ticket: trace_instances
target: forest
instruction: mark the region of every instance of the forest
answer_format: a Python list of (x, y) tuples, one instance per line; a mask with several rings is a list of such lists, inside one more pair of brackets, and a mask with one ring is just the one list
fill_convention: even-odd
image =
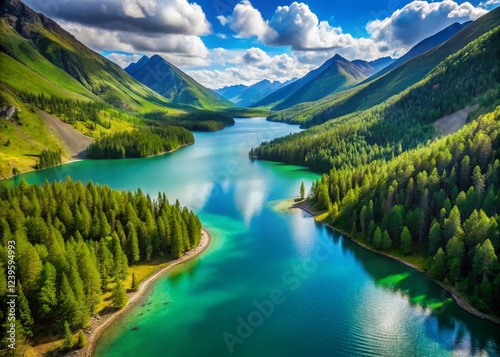
[(18, 319), (16, 339), (19, 343), (44, 336), (50, 331), (56, 331), (63, 335), (87, 327), (91, 316), (96, 313), (103, 292), (112, 291), (112, 305), (118, 309), (126, 303), (125, 289), (123, 281), (127, 276), (129, 265), (147, 262), (156, 257), (178, 257), (199, 244), (201, 237), (201, 223), (195, 214), (178, 203), (170, 204), (164, 194), (159, 194), (155, 201), (139, 189), (136, 193), (113, 190), (106, 186), (95, 185), (91, 182), (84, 186), (81, 182), (73, 183), (69, 177), (65, 182), (46, 183), (42, 185), (29, 185), (22, 181), (14, 187), (0, 186), (0, 236), (2, 240), (0, 251), (0, 320), (6, 322), (0, 333), (1, 343), (8, 343), (4, 337), (7, 330), (7, 293), (8, 281), (7, 268), (9, 257), (15, 254)]
[(62, 162), (62, 156), (61, 150), (56, 151), (46, 150), (42, 150), (38, 161), (35, 168), (38, 169), (43, 169), (54, 166), (60, 165)]
[(336, 118), (298, 134), (276, 139), (252, 150), (250, 155), (259, 158), (303, 165), (321, 172), (326, 172), (332, 168), (361, 165), (379, 159), (388, 160), (404, 151), (424, 144), (433, 137), (434, 131), (432, 123), (445, 115), (455, 112), (478, 102), (486, 112), (494, 109), (494, 104), (500, 97), (500, 27), (487, 33), (441, 63), (422, 81), (375, 107)]
[(497, 314), (500, 310), (500, 267), (497, 256), (500, 245), (500, 106), (495, 111), (466, 126), (457, 133), (441, 139), (427, 146), (405, 152), (387, 162), (379, 160), (363, 165), (331, 171), (314, 184), (311, 190), (311, 197), (319, 210), (328, 210), (329, 220), (334, 226), (348, 233), (352, 238), (361, 240), (377, 249), (409, 255), (415, 254), (427, 258), (425, 268), (431, 276), (446, 283), (467, 296), (472, 304), (483, 311)]
[(91, 159), (109, 159), (132, 158), (140, 158), (159, 154), (171, 151), (181, 146), (194, 143), (194, 135), (184, 127), (170, 126), (156, 126), (140, 127), (135, 130), (115, 133), (104, 136), (91, 143), (87, 150), (87, 157)]
[[(60, 118), (67, 123), (74, 125), (78, 121), (85, 123), (90, 130), (96, 130), (96, 125), (99, 125), (107, 129), (111, 129), (111, 120), (104, 120), (99, 116), (106, 110), (111, 119), (118, 115), (117, 111), (113, 110), (111, 106), (103, 102), (81, 101), (58, 97), (54, 95), (47, 96), (42, 93), (38, 94), (23, 92), (19, 92), (20, 98), (26, 103), (34, 108), (42, 110), (52, 114)], [(119, 119), (123, 119), (123, 113)]]
[[(311, 187), (310, 198), (318, 210), (328, 212), (327, 223), (373, 248), (416, 262), (433, 277), (466, 296), (471, 304), (484, 312), (498, 315), (500, 308), (500, 266), (497, 259), (500, 246), (500, 108), (500, 27), (485, 34), (442, 62), (425, 79), (383, 103), (370, 109), (336, 118), (300, 133), (266, 143), (250, 152), (252, 157), (305, 165), (326, 174)], [(432, 123), (443, 116), (478, 103), (479, 109), (471, 113), (468, 124), (456, 133), (440, 138), (435, 135)]]
[(159, 122), (171, 125), (180, 126), (193, 131), (208, 131), (208, 132), (221, 130), (228, 126), (234, 125), (234, 120), (231, 116), (221, 113), (200, 110), (200, 111), (190, 113), (182, 115), (172, 116), (164, 112), (153, 112), (144, 114), (145, 123), (151, 124), (149, 123)]

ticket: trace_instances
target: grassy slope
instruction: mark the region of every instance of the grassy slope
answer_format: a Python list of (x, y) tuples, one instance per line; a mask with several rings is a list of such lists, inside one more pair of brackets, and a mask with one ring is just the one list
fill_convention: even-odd
[(367, 78), (367, 75), (359, 68), (354, 64), (342, 59), (331, 64), (330, 64), (328, 69), (324, 71), (321, 75), (313, 79), (300, 88), (281, 103), (272, 109), (278, 110), (288, 108), (298, 104), (322, 99), (327, 95), (336, 93), (352, 86)]
[[(4, 105), (15, 106), (20, 109), (21, 125), (0, 119), (0, 177), (8, 177), (11, 173), (11, 168), (15, 167), (21, 171), (32, 170), (37, 160), (36, 156), (44, 149), (56, 150), (61, 144), (60, 140), (49, 132), (36, 110), (22, 103), (17, 92), (25, 92), (82, 101), (103, 101), (113, 106), (101, 112), (100, 117), (104, 120), (111, 120), (112, 124), (111, 129), (106, 129), (98, 125), (95, 130), (90, 130), (81, 122), (76, 122), (75, 127), (86, 135), (98, 137), (104, 133), (128, 130), (141, 121), (140, 116), (147, 112), (158, 111), (170, 116), (184, 115), (195, 110), (191, 107), (173, 103), (135, 80), (118, 66), (86, 47), (52, 21), (31, 11), (27, 6), (25, 10), (30, 16), (30, 21), (21, 20), (23, 37), (11, 27), (4, 17), (0, 17), (0, 84)], [(3, 145), (8, 138), (12, 142), (9, 147)]]
[[(201, 109), (208, 109), (217, 110), (235, 107), (235, 105), (215, 92), (201, 85), (185, 73), (162, 58), (164, 65), (168, 67), (171, 74), (176, 83), (176, 87), (169, 90), (170, 91), (174, 90), (179, 92), (179, 99), (172, 101), (186, 103)], [(163, 95), (164, 93), (158, 92)]]

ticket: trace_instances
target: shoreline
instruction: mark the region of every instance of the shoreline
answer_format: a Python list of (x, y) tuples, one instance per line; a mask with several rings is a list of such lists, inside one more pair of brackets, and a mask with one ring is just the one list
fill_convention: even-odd
[(84, 161), (88, 161), (111, 160), (119, 160), (138, 159), (142, 159), (151, 158), (164, 155), (173, 153), (182, 148), (195, 144), (195, 140), (191, 143), (185, 144), (180, 145), (174, 149), (157, 154), (143, 157), (135, 158), (129, 158), (107, 159), (90, 159), (86, 157), (79, 158), (75, 157), (59, 164), (54, 166), (47, 167), (42, 169), (35, 169), (24, 171), (16, 175), (11, 174), (7, 176), (0, 177), (0, 182), (4, 180), (9, 180), (27, 173), (41, 171), (77, 162)]
[(300, 209), (313, 217), (316, 222), (322, 224), (343, 235), (350, 239), (353, 242), (366, 249), (378, 254), (400, 262), (426, 275), (430, 279), (432, 280), (443, 289), (447, 291), (453, 298), (459, 307), (478, 318), (489, 321), (498, 325), (500, 325), (500, 318), (490, 316), (481, 312), (475, 308), (468, 302), (464, 296), (459, 293), (453, 288), (433, 278), (425, 271), (421, 268), (400, 258), (384, 252), (379, 251), (359, 241), (354, 239), (347, 233), (331, 225), (316, 219), (316, 215), (319, 213), (314, 210), (306, 200), (296, 202), (292, 201), (290, 208)]
[(189, 251), (179, 258), (173, 261), (167, 266), (154, 273), (141, 282), (137, 291), (127, 294), (129, 299), (125, 307), (110, 314), (106, 314), (100, 319), (96, 321), (95, 317), (100, 315), (98, 314), (92, 318), (93, 322), (97, 321), (89, 335), (86, 335), (87, 343), (85, 347), (79, 350), (71, 351), (67, 354), (72, 356), (87, 357), (92, 356), (100, 336), (117, 318), (122, 316), (138, 302), (148, 291), (151, 285), (174, 267), (192, 259), (198, 256), (206, 250), (212, 241), (212, 236), (206, 229), (202, 228), (202, 236), (199, 245), (195, 248)]

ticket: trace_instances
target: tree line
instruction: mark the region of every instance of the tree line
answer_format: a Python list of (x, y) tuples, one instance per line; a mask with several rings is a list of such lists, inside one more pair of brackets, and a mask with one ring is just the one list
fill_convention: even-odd
[(330, 223), (377, 249), (419, 255), (428, 258), (426, 268), (431, 276), (454, 287), (467, 296), (470, 302), (482, 311), (499, 314), (500, 308), (500, 266), (497, 259), (500, 242), (500, 106), (495, 111), (470, 124), (457, 133), (420, 148), (408, 151), (387, 162), (380, 160), (356, 167), (332, 170), (313, 185), (310, 196), (319, 210), (328, 210)]
[(332, 168), (339, 169), (346, 166), (356, 166), (380, 159), (389, 160), (407, 150), (423, 145), (433, 137), (434, 129), (432, 123), (443, 116), (465, 108), (468, 104), (479, 103), (491, 111), (496, 106), (492, 106), (500, 97), (500, 62), (498, 58), (500, 51), (500, 28), (485, 34), (439, 64), (425, 79), (383, 103), (367, 110), (352, 113), (339, 117), (300, 133), (273, 140), (253, 149), (251, 155), (260, 158), (308, 166), (317, 171), (326, 172)]
[(48, 150), (42, 150), (42, 151), (38, 160), (35, 166), (36, 169), (42, 169), (54, 166), (60, 165), (62, 162), (62, 154), (60, 149), (56, 151)]
[(194, 142), (194, 135), (184, 127), (170, 126), (152, 127), (141, 127), (132, 131), (120, 132), (104, 136), (91, 143), (87, 150), (87, 156), (92, 159), (105, 159), (136, 158), (145, 157), (167, 152), (175, 149), (182, 145), (190, 144)]
[(164, 194), (159, 194), (155, 201), (139, 189), (136, 193), (113, 190), (106, 186), (95, 185), (91, 182), (85, 186), (81, 182), (73, 183), (69, 177), (66, 182), (57, 182), (31, 186), (22, 181), (17, 186), (11, 187), (0, 185), (0, 235), (2, 242), (0, 250), (0, 320), (5, 322), (0, 334), (2, 344), (6, 342), (5, 335), (7, 328), (6, 314), (8, 242), (15, 241), (17, 293), (18, 297), (16, 334), (18, 343), (56, 332), (61, 334), (87, 327), (91, 316), (96, 312), (103, 292), (113, 290), (113, 306), (120, 308), (127, 301), (123, 281), (128, 276), (128, 265), (149, 261), (155, 257), (178, 257), (199, 244), (201, 236), (201, 223), (195, 214), (178, 203), (170, 204)]
[[(339, 117), (300, 133), (266, 143), (250, 152), (252, 156), (304, 165), (325, 173), (313, 186), (310, 197), (318, 209), (328, 211), (328, 221), (335, 227), (379, 250), (384, 250), (399, 255), (412, 255), (423, 257), (426, 262), (424, 267), (430, 275), (463, 293), (476, 308), (496, 315), (500, 310), (500, 268), (498, 261), (500, 242), (500, 107), (495, 108), (500, 97), (500, 27), (476, 39), (438, 65), (425, 79), (381, 104), (369, 109)], [(491, 112), (481, 117), (477, 114), (472, 122), (455, 134), (433, 141), (434, 129), (432, 124), (436, 119), (477, 102), (485, 112)]]
[(153, 112), (144, 114), (144, 118), (149, 122), (151, 121), (164, 123), (170, 125), (180, 126), (193, 131), (216, 131), (221, 130), (228, 126), (234, 125), (234, 119), (226, 114), (208, 111), (198, 111), (182, 115), (171, 116), (164, 112)]

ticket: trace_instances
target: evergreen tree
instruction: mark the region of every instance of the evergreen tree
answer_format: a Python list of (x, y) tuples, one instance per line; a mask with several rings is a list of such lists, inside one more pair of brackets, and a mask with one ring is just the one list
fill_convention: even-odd
[(458, 235), (463, 234), (463, 231), (461, 226), (460, 213), (457, 206), (454, 206), (451, 211), (449, 217), (445, 219), (443, 231), (444, 237), (446, 242), (447, 242), (454, 237)]
[(71, 331), (69, 323), (66, 321), (65, 320), (63, 328), (64, 334), (64, 341), (63, 348), (66, 350), (70, 350), (72, 349), (74, 344), (73, 335)]
[(84, 330), (80, 330), (78, 334), (78, 338), (77, 342), (75, 346), (77, 349), (81, 349), (85, 347), (87, 342), (86, 337), (83, 331)]
[(459, 281), (461, 277), (462, 263), (465, 251), (463, 240), (458, 236), (457, 236), (448, 241), (446, 248), (449, 273), (450, 280), (455, 283)]
[(46, 317), (56, 308), (58, 300), (57, 299), (57, 279), (56, 270), (54, 266), (49, 262), (45, 262), (41, 278), (41, 289), (38, 298), (39, 309), (39, 313), (41, 317)]
[(387, 230), (384, 230), (383, 234), (382, 235), (382, 240), (381, 245), (382, 249), (387, 250), (389, 250), (390, 249), (392, 245), (392, 241), (389, 234)]
[(373, 246), (377, 249), (381, 248), (382, 246), (382, 232), (379, 226), (375, 229), (373, 241)]
[(303, 199), (305, 198), (305, 186), (303, 181), (301, 182), (300, 191), (300, 198)]
[(431, 267), (430, 271), (430, 275), (434, 278), (438, 280), (442, 280), (446, 277), (447, 273), (447, 266), (446, 257), (444, 251), (440, 248), (439, 248), (436, 254), (433, 258)]
[(429, 235), (429, 243), (428, 252), (430, 256), (433, 256), (437, 251), (441, 244), (441, 228), (438, 222), (434, 221), (435, 222), (431, 225), (431, 229)]
[(112, 294), (112, 304), (116, 309), (120, 309), (124, 307), (126, 304), (128, 299), (125, 288), (121, 280), (120, 280), (118, 276), (115, 277), (116, 284)]
[(127, 236), (128, 252), (127, 252), (129, 263), (133, 264), (137, 263), (140, 259), (140, 255), (138, 239), (136, 229), (134, 225), (131, 221), (128, 221), (126, 226)]
[(19, 313), (18, 317), (21, 324), (25, 336), (29, 337), (33, 337), (33, 328), (34, 322), (29, 305), (28, 301), (25, 296), (22, 287), (20, 283), (17, 284), (18, 304)]
[(137, 291), (139, 286), (138, 282), (136, 278), (135, 273), (132, 274), (131, 290), (133, 291)]
[(407, 227), (405, 226), (402, 231), (400, 236), (401, 240), (400, 247), (401, 251), (405, 254), (410, 254), (412, 250), (412, 238), (410, 233)]

